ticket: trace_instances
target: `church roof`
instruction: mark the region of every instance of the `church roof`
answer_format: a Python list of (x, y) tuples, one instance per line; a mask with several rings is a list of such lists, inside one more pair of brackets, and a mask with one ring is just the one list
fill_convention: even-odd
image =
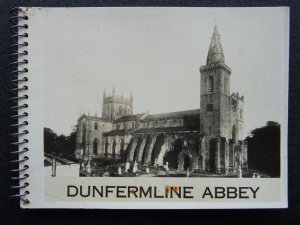
[(176, 119), (180, 119), (184, 117), (184, 116), (195, 115), (200, 115), (200, 109), (196, 109), (192, 110), (189, 110), (173, 112), (157, 114), (151, 114), (147, 116), (142, 120), (146, 121), (157, 120)]
[(134, 134), (150, 134), (167, 133), (177, 133), (194, 132), (199, 132), (199, 129), (195, 128), (191, 128), (180, 126), (182, 127), (171, 127), (153, 128), (143, 128), (133, 131)]
[(220, 40), (220, 36), (217, 29), (217, 26), (215, 26), (211, 40), (211, 41), (207, 57), (207, 61), (206, 66), (225, 63), (224, 55), (222, 45)]
[(126, 115), (119, 118), (113, 121), (116, 122), (122, 122), (131, 121), (135, 121), (139, 119), (140, 117), (144, 115), (145, 114), (137, 114), (133, 115)]
[(108, 132), (102, 134), (105, 136), (116, 136), (117, 135), (122, 136), (126, 135), (126, 132), (128, 132), (124, 129), (120, 130), (112, 130)]
[(78, 118), (78, 121), (85, 118), (95, 121), (110, 122), (111, 122), (111, 120), (104, 118), (95, 116), (91, 116), (83, 114)]

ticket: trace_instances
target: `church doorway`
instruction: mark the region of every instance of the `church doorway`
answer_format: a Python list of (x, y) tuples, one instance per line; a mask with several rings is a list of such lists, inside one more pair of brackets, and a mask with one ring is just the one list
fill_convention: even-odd
[(179, 169), (178, 168), (178, 156), (182, 149), (183, 139), (176, 139), (170, 151), (167, 152), (164, 157), (163, 161), (164, 165), (168, 162), (169, 168)]
[(184, 163), (183, 168), (185, 171), (189, 169), (190, 171), (191, 167), (191, 157), (189, 157), (186, 153), (184, 156)]
[(97, 155), (98, 153), (98, 139), (94, 139), (93, 144), (93, 155)]

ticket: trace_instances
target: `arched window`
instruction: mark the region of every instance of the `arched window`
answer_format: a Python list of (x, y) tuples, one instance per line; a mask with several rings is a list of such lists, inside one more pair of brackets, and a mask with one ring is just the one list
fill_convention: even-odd
[(232, 132), (232, 138), (234, 143), (236, 143), (236, 137), (237, 139), (236, 135), (237, 129), (236, 131), (236, 127), (237, 126), (233, 125)]
[(112, 148), (112, 156), (115, 160), (116, 154), (116, 142), (114, 138)]
[(212, 76), (209, 76), (208, 81), (208, 91), (209, 93), (213, 93), (214, 91), (214, 80)]
[(120, 105), (119, 107), (119, 115), (122, 115), (123, 113), (122, 107)]
[(97, 155), (98, 153), (98, 142), (99, 144), (98, 139), (95, 138), (93, 142), (93, 155)]
[(87, 125), (83, 124), (82, 129), (82, 145), (84, 150), (85, 150), (86, 144), (86, 126)]
[(212, 127), (209, 127), (209, 136), (213, 135), (212, 134)]
[(120, 148), (120, 153), (124, 153), (123, 152), (125, 149), (124, 150), (125, 144), (123, 139), (121, 139)]
[(227, 88), (228, 84), (228, 79), (226, 76), (224, 79), (224, 93), (226, 94), (227, 93), (227, 89), (229, 88)]
[(106, 139), (105, 144), (105, 157), (109, 156), (108, 155), (108, 141)]
[(98, 130), (98, 125), (97, 121), (94, 125), (94, 129), (97, 130)]

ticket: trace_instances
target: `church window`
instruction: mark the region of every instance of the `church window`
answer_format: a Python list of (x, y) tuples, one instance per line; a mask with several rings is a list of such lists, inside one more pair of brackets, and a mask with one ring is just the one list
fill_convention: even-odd
[(240, 119), (243, 119), (243, 111), (244, 110), (240, 109)]
[(207, 104), (206, 110), (207, 112), (212, 111), (213, 111), (213, 104)]
[(112, 156), (114, 160), (116, 157), (116, 142), (114, 138), (112, 145)]
[(98, 130), (98, 125), (97, 121), (94, 125), (94, 129), (97, 130)]
[(120, 153), (124, 153), (123, 152), (125, 149), (124, 150), (125, 144), (123, 139), (121, 139), (120, 148)]
[(208, 79), (208, 91), (209, 93), (213, 93), (214, 91), (214, 80), (212, 76), (211, 75)]
[(209, 95), (209, 102), (211, 102), (212, 104), (213, 100), (213, 95)]
[(234, 125), (232, 129), (232, 138), (234, 142), (235, 143), (236, 143), (237, 133), (236, 126)]
[(108, 155), (108, 144), (109, 146), (108, 141), (106, 141), (104, 147), (105, 145), (105, 157), (109, 156)]
[(228, 79), (226, 76), (224, 79), (224, 93), (226, 94), (227, 93)]
[(83, 124), (82, 129), (82, 144), (84, 151), (86, 148), (86, 137), (87, 129), (85, 124)]
[(98, 153), (98, 143), (99, 143), (98, 139), (94, 139), (93, 144), (93, 155), (97, 155)]
[(209, 127), (209, 136), (213, 135), (212, 134), (212, 127)]

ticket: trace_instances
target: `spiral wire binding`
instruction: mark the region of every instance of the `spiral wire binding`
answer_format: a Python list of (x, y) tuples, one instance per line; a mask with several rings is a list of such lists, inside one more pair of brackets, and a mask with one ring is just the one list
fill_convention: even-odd
[(19, 150), (10, 152), (11, 154), (15, 155), (17, 159), (11, 161), (15, 168), (10, 170), (14, 174), (11, 179), (19, 183), (10, 187), (19, 192), (11, 196), (12, 197), (20, 198), (21, 202), (24, 204), (30, 204), (29, 196), (28, 181), (29, 174), (27, 172), (30, 167), (26, 164), (29, 158), (26, 154), (28, 151), (28, 141), (27, 136), (29, 132), (26, 128), (28, 124), (27, 117), (28, 119), (28, 112), (26, 111), (28, 107), (27, 101), (28, 97), (28, 88), (27, 84), (28, 80), (27, 74), (29, 69), (25, 67), (29, 61), (25, 58), (28, 54), (27, 47), (29, 43), (25, 40), (28, 36), (27, 30), (29, 25), (25, 22), (29, 19), (26, 14), (27, 8), (21, 8), (17, 7), (11, 9), (9, 22), (10, 21), (11, 25), (9, 29), (11, 33), (10, 40), (13, 43), (9, 46), (13, 49), (13, 53), (10, 55), (12, 59), (11, 65), (12, 69), (10, 73), (13, 78), (11, 81), (14, 87), (10, 90), (17, 96), (12, 98), (14, 106), (10, 107), (14, 113), (12, 118), (18, 121), (10, 126), (18, 131), (17, 132), (10, 134), (18, 140), (12, 143), (12, 145), (17, 146)]

